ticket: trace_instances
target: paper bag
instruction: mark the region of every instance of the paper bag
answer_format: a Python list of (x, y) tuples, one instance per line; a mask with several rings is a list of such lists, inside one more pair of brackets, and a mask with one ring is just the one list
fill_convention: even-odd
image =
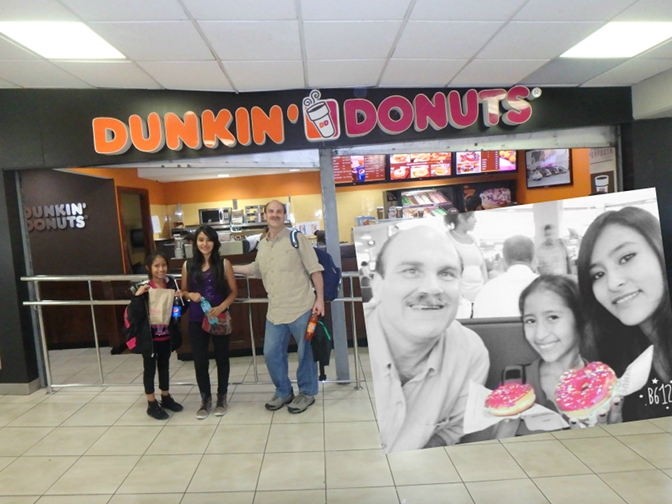
[(175, 290), (171, 289), (149, 289), (149, 311), (150, 325), (168, 325), (170, 321), (175, 294)]

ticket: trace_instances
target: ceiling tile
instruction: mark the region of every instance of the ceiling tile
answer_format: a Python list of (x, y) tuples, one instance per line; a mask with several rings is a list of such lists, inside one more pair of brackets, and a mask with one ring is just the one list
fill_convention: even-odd
[(655, 48), (645, 52), (637, 56), (638, 58), (649, 59), (661, 59), (672, 58), (672, 40), (668, 41), (668, 42), (661, 44)]
[(6, 80), (0, 79), (0, 88), (18, 88), (19, 86)]
[(360, 0), (340, 0), (336, 2), (332, 0), (301, 0), (302, 17), (304, 21), (310, 20), (400, 20), (404, 18), (411, 0), (368, 0), (364, 2)]
[(330, 61), (320, 60), (316, 60), (308, 61), (307, 65), (308, 71), (308, 87), (313, 88), (342, 87), (365, 87), (374, 86), (377, 82), (379, 78), (385, 62), (384, 58), (376, 60), (334, 60)]
[(212, 60), (213, 56), (200, 35), (190, 21), (180, 22), (102, 22), (90, 23), (91, 28), (127, 57), (134, 60), (161, 61)]
[(1, 0), (0, 21), (78, 21), (80, 20), (56, 0)]
[(511, 22), (502, 29), (476, 57), (486, 59), (548, 59), (555, 58), (569, 49), (599, 28), (602, 24), (590, 22), (577, 23), (563, 22)]
[(10, 41), (5, 39), (0, 36), (0, 60), (38, 60), (40, 58), (22, 47)]
[(668, 59), (659, 60), (651, 59), (635, 59), (627, 61), (621, 65), (589, 81), (585, 85), (586, 87), (597, 86), (629, 86), (640, 82), (672, 68), (672, 60)]
[(638, 0), (564, 0), (560, 2), (556, 0), (529, 0), (513, 19), (517, 21), (607, 21), (636, 2)]
[(215, 61), (210, 62), (139, 62), (138, 64), (143, 68), (160, 84), (167, 89), (184, 90), (223, 91), (232, 91), (233, 89), (219, 66)]
[(467, 86), (510, 86), (519, 83), (526, 77), (547, 63), (549, 60), (479, 60), (471, 61), (450, 83), (450, 87)]
[(613, 21), (663, 21), (672, 22), (672, 2), (669, 0), (641, 0), (621, 14), (615, 17)]
[(0, 79), (4, 79), (23, 87), (38, 88), (86, 88), (90, 87), (89, 85), (47, 61), (40, 60), (38, 61), (3, 61), (0, 67)]
[(301, 48), (297, 21), (230, 22), (220, 21), (200, 21), (199, 23), (221, 61), (262, 61), (285, 60), (301, 60)]
[(109, 62), (56, 61), (55, 64), (84, 81), (93, 86), (101, 88), (126, 88), (149, 89), (159, 89), (162, 87), (144, 71), (134, 63), (129, 61)]
[(398, 59), (394, 58), (389, 61), (382, 78), (380, 85), (384, 87), (416, 87), (420, 86), (433, 87), (444, 87), (460, 70), (467, 63), (468, 59), (444, 60)]
[(525, 78), (522, 83), (528, 85), (581, 85), (603, 73), (621, 64), (627, 60), (621, 59), (568, 59), (565, 58), (552, 61)]
[(304, 22), (304, 29), (306, 52), (308, 59), (313, 60), (363, 59), (376, 59), (387, 58), (402, 22), (388, 21), (367, 21), (365, 22)]
[(147, 21), (170, 20), (184, 20), (189, 19), (177, 0), (94, 0), (60, 0), (86, 21)]
[(437, 22), (419, 21), (410, 21), (406, 26), (398, 43), (393, 56), (397, 58), (444, 59), (460, 59), (473, 57), (503, 24), (499, 22), (480, 22), (474, 23), (441, 21)]
[(226, 62), (225, 68), (237, 90), (244, 91), (278, 90), (285, 89), (299, 89), (305, 87), (303, 72), (303, 65), (301, 61), (273, 61), (261, 62), (256, 61), (252, 62)]
[(194, 18), (198, 20), (227, 20), (231, 21), (242, 20), (254, 21), (259, 20), (296, 20), (297, 16), (294, 1), (282, 0), (229, 0), (225, 1), (201, 0), (181, 0)]
[(508, 21), (515, 13), (527, 0), (471, 0), (467, 2), (463, 0), (417, 0), (410, 18), (414, 20), (438, 20), (464, 21), (468, 20), (489, 21)]

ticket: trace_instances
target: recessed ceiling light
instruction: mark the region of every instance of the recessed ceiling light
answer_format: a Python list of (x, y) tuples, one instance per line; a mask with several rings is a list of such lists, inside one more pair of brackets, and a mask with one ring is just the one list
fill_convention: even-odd
[(567, 58), (625, 58), (634, 56), (672, 37), (672, 22), (613, 22), (607, 24), (560, 56)]
[(222, 178), (226, 178), (230, 177), (230, 174), (218, 174), (217, 177)]
[(124, 55), (117, 50), (84, 24), (79, 22), (0, 22), (0, 32), (34, 52), (48, 59), (125, 59)]

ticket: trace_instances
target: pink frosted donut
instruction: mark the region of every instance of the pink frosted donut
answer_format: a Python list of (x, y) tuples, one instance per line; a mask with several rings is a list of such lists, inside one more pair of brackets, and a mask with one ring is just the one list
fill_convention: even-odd
[(509, 383), (501, 385), (489, 394), (485, 402), (485, 407), (492, 415), (499, 416), (511, 416), (526, 410), (534, 404), (536, 397), (533, 387), (528, 384)]
[(561, 376), (555, 392), (556, 403), (559, 409), (569, 417), (579, 419), (588, 418), (591, 413), (599, 409), (610, 400), (617, 378), (613, 370), (608, 366), (600, 362), (591, 362), (582, 369), (565, 371)]

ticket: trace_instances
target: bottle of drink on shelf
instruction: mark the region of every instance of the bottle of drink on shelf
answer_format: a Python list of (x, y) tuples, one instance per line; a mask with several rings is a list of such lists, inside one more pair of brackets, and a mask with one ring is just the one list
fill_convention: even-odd
[(305, 336), (305, 340), (311, 341), (314, 335), (318, 320), (319, 316), (317, 312), (313, 312), (310, 317), (306, 331)]

